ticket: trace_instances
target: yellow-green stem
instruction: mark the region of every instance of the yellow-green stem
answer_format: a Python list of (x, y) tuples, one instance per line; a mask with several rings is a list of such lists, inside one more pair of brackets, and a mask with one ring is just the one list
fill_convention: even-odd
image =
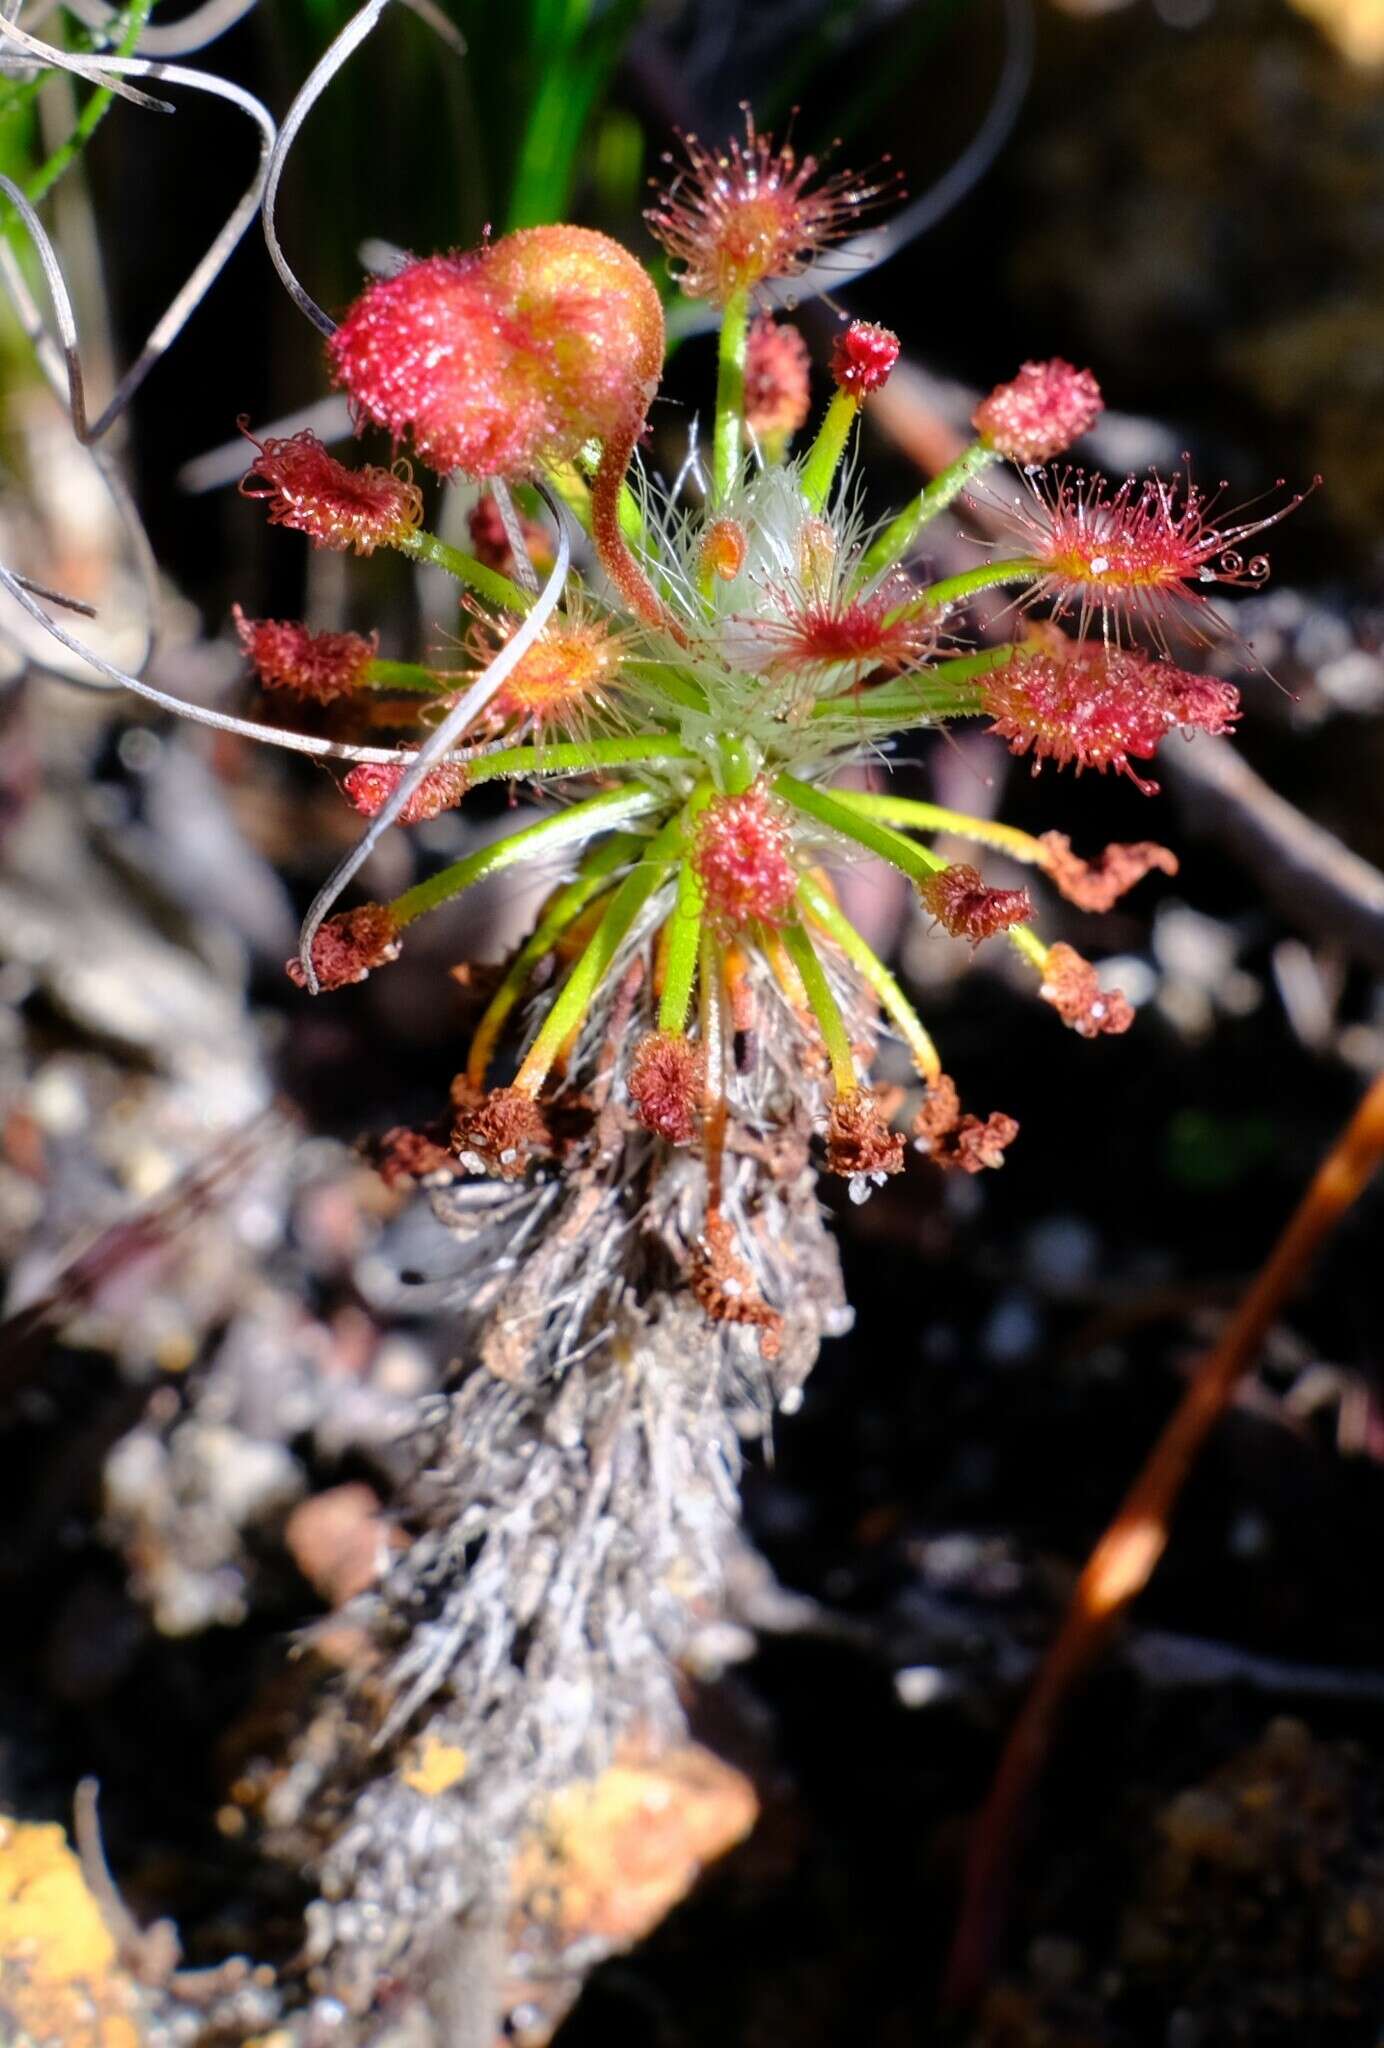
[(1029, 865), (1044, 865), (1045, 850), (1039, 840), (1016, 827), (956, 811), (935, 804), (885, 793), (840, 790), (834, 793), (852, 809), (891, 825), (922, 831), (949, 833), (1004, 852)]
[(801, 924), (793, 923), (781, 928), (784, 946), (800, 977), (809, 1006), (820, 1030), (830, 1063), (837, 1094), (850, 1094), (857, 1085), (854, 1055), (848, 1030), (825, 971), (806, 931)]
[(530, 859), (536, 859), (664, 807), (667, 797), (655, 790), (621, 790), (598, 795), (475, 851), (408, 890), (388, 906), (398, 924), (405, 925), (487, 877)]
[(621, 673), (644, 683), (656, 694), (663, 695), (669, 702), (706, 713), (709, 701), (701, 685), (670, 663), (650, 660), (628, 660), (621, 663)]
[(980, 690), (974, 686), (986, 675), (1007, 663), (1015, 651), (1012, 643), (1004, 643), (974, 654), (944, 660), (914, 674), (898, 676), (878, 686), (819, 700), (812, 708), (815, 719), (836, 716), (869, 718), (889, 722), (891, 730), (916, 721), (931, 722), (945, 717), (979, 715), (985, 711)]
[[(889, 862), (917, 882), (950, 866), (941, 856), (919, 846), (856, 805), (857, 792), (826, 792), (781, 775), (774, 785), (776, 792), (800, 809)], [(1005, 934), (1022, 956), (1042, 973), (1050, 950), (1029, 925), (1010, 926)]]
[(958, 458), (927, 485), (916, 501), (897, 516), (877, 537), (866, 552), (862, 566), (865, 576), (876, 575), (901, 560), (924, 527), (935, 517), (964, 489), (968, 482), (999, 457), (985, 443), (978, 441), (969, 445)]
[(1006, 936), (1024, 960), (1042, 975), (1046, 970), (1050, 948), (1028, 924), (1020, 924), (1008, 928)]
[(812, 922), (819, 926), (855, 966), (908, 1047), (918, 1072), (932, 1082), (941, 1071), (940, 1055), (929, 1033), (894, 977), (826, 891), (810, 877), (805, 877), (799, 887), (797, 899)]
[(595, 773), (601, 769), (648, 762), (681, 761), (695, 758), (691, 749), (673, 735), (635, 736), (501, 748), (464, 760), (469, 785), (500, 779), (538, 778), (568, 774)]
[(837, 796), (785, 774), (777, 777), (773, 785), (774, 791), (797, 809), (898, 868), (913, 881), (920, 881), (947, 868), (945, 860), (869, 817), (858, 814)]
[(658, 1028), (665, 1033), (681, 1034), (685, 1029), (695, 981), (700, 946), (703, 911), (703, 889), (693, 862), (685, 857), (679, 871), (676, 903), (667, 926), (668, 940), (658, 1018)]
[(740, 795), (748, 791), (756, 779), (759, 765), (757, 751), (743, 739), (733, 735), (724, 733), (718, 736), (716, 746), (720, 786), (727, 795)]
[(723, 953), (711, 924), (702, 922), (698, 988), (699, 1027), (703, 1059), (703, 1100), (702, 1135), (706, 1188), (706, 1214), (708, 1221), (720, 1211), (723, 1189), (724, 1152), (727, 1120), (726, 1087), (726, 1039), (723, 1009)]
[(466, 1074), (473, 1085), (482, 1086), (489, 1062), (502, 1031), (538, 965), (613, 874), (637, 853), (642, 843), (635, 835), (617, 834), (587, 856), (573, 880), (553, 893), (533, 932), (513, 958), (477, 1026), (468, 1051)]
[(819, 516), (824, 509), (850, 432), (860, 408), (860, 400), (848, 392), (837, 389), (831, 400), (816, 438), (806, 458), (802, 473), (802, 489), (810, 511)]
[(684, 830), (681, 813), (667, 823), (648, 845), (642, 860), (621, 883), (588, 944), (574, 966), (515, 1075), (514, 1087), (536, 1097), (563, 1045), (578, 1027), (642, 908), (669, 874)]
[(1026, 583), (1036, 581), (1048, 573), (1042, 564), (1029, 559), (1013, 559), (986, 563), (923, 587), (894, 617), (910, 617), (946, 609), (990, 588), (1010, 583)]
[(712, 466), (712, 503), (718, 506), (726, 501), (740, 474), (744, 416), (744, 376), (749, 317), (749, 291), (742, 289), (733, 293), (724, 308), (719, 338)]
[(398, 551), (412, 559), (441, 569), (473, 590), (488, 603), (522, 613), (532, 606), (534, 597), (502, 574), (425, 530), (418, 529), (398, 543)]
[(366, 664), (360, 675), (360, 686), (385, 692), (435, 696), (456, 690), (468, 679), (463, 676), (429, 669), (420, 664), (387, 659), (373, 659)]

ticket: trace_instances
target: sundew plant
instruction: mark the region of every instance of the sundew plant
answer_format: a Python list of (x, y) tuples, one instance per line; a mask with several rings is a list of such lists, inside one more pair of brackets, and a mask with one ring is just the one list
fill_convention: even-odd
[[(1284, 510), (1237, 517), (1181, 474), (1118, 482), (1053, 463), (1101, 414), (1095, 377), (1060, 360), (1027, 363), (976, 408), (974, 442), (893, 519), (867, 523), (853, 443), (859, 413), (892, 373), (899, 338), (865, 321), (844, 324), (829, 357), (834, 394), (812, 432), (804, 339), (762, 305), (765, 286), (797, 275), (883, 198), (881, 181), (822, 175), (814, 159), (758, 133), (747, 114), (744, 136), (713, 152), (694, 139), (646, 217), (684, 294), (715, 306), (720, 326), (710, 433), (669, 490), (635, 458), (664, 361), (664, 312), (637, 258), (599, 232), (566, 225), (523, 229), (465, 253), (423, 257), (368, 285), (327, 337), (328, 366), (358, 421), (435, 473), (482, 483), (467, 555), (422, 530), (422, 497), (407, 462), (348, 468), (308, 433), (264, 441), (241, 488), (318, 546), (367, 553), (383, 545), (450, 570), (462, 587), (457, 659), (441, 667), (380, 658), (376, 638), (238, 617), (244, 649), (265, 687), (320, 704), (351, 698), (371, 721), (421, 729), (422, 743), (360, 760), (342, 786), (371, 829), (313, 908), (293, 975), (314, 992), (357, 981), (396, 957), (413, 922), (487, 876), (528, 863), (565, 870), (476, 1022), (456, 1084), (449, 1142), (396, 1134), (394, 1169), (518, 1178), (554, 1171), (589, 1143), (598, 1071), (606, 1124), (647, 1135), (649, 1171), (680, 1150), (699, 1162), (700, 1211), (687, 1248), (686, 1279), (708, 1318), (754, 1325), (766, 1355), (778, 1345), (784, 1306), (755, 1283), (754, 1217), (729, 1218), (723, 1194), (726, 1151), (765, 1146), (784, 1117), (821, 1132), (824, 1164), (860, 1198), (916, 1150), (945, 1170), (998, 1168), (1018, 1128), (1008, 1115), (965, 1112), (925, 1021), (840, 906), (831, 877), (847, 860), (884, 860), (907, 877), (944, 940), (1014, 946), (1055, 1017), (1087, 1038), (1127, 1030), (1133, 1011), (1072, 946), (1043, 940), (1028, 889), (990, 887), (979, 867), (936, 851), (941, 835), (1018, 859), (1082, 908), (1102, 910), (1172, 853), (1145, 841), (1080, 859), (1060, 831), (1037, 836), (910, 798), (843, 786), (843, 773), (903, 735), (975, 717), (1034, 761), (1122, 771), (1136, 790), (1155, 787), (1136, 770), (1173, 731), (1227, 732), (1238, 714), (1234, 685), (1181, 667), (1178, 650), (1223, 635), (1210, 587), (1262, 582), (1268, 563), (1245, 545)], [(547, 812), (395, 898), (323, 916), (387, 825), (427, 819), (501, 779), (543, 803)], [(964, 573), (929, 583), (921, 570), (931, 523), (994, 464), (1018, 469), (1014, 492), (993, 494), (1014, 542)], [(895, 1128), (870, 1064), (882, 1028), (903, 1039), (925, 1092), (909, 1133)], [(1014, 592), (1003, 642), (978, 646), (965, 632), (968, 600), (1000, 585)], [(521, 516), (510, 487), (534, 484), (553, 513), (551, 530)], [(584, 570), (571, 566), (569, 529), (583, 536)]]
[[(889, 202), (889, 176), (852, 177), (746, 126), (720, 149), (688, 137), (646, 216), (678, 288), (718, 320), (714, 387), (674, 478), (655, 476), (640, 450), (666, 359), (663, 300), (644, 264), (607, 235), (573, 225), (524, 226), (470, 250), (404, 258), (333, 320), (292, 274), (273, 227), (283, 161), (315, 97), (376, 22), (385, 0), (368, 0), (305, 84), (281, 128), (237, 87), (144, 58), (104, 58), (101, 76), (158, 78), (230, 96), (261, 128), (261, 173), (214, 246), (219, 263), (261, 201), (269, 251), (291, 296), (324, 338), (327, 376), (348, 399), (368, 459), (345, 462), (310, 431), (249, 437), (241, 492), (316, 547), (364, 557), (384, 549), (455, 578), (457, 609), (437, 625), (446, 656), (406, 661), (368, 634), (235, 614), (240, 643), (263, 689), (332, 735), (192, 707), (102, 660), (42, 610), (43, 589), (0, 569), (9, 595), (86, 662), (165, 708), (335, 764), (362, 835), (311, 905), (289, 974), (314, 997), (388, 969), (417, 921), (491, 876), (533, 874), (546, 891), (529, 935), (500, 963), (457, 963), (472, 1004), (450, 1097), (434, 1125), (390, 1131), (378, 1148), (387, 1179), (422, 1185), (461, 1252), (452, 1283), (461, 1370), (416, 1415), (390, 1508), (408, 1537), (350, 1604), (352, 1672), (326, 1676), (301, 1724), (246, 1782), (265, 1850), (313, 1878), (301, 1960), (309, 1993), (365, 2013), (390, 1985), (446, 1983), (469, 1969), (458, 1925), (503, 1929), (513, 1847), (545, 1795), (605, 1765), (622, 1737), (680, 1726), (679, 1658), (695, 1612), (714, 1612), (734, 1519), (741, 1443), (795, 1403), (821, 1342), (849, 1318), (816, 1190), (823, 1166), (859, 1199), (904, 1168), (972, 1174), (1001, 1168), (1019, 1129), (1003, 1109), (965, 1107), (923, 1015), (847, 914), (837, 884), (853, 863), (885, 862), (913, 886), (939, 946), (1012, 947), (1036, 997), (1034, 1029), (1123, 1034), (1134, 1012), (1074, 947), (1042, 937), (1040, 888), (1097, 913), (1175, 856), (1146, 840), (1079, 854), (1058, 829), (1041, 835), (892, 792), (890, 766), (913, 735), (976, 719), (1034, 767), (1116, 773), (1136, 803), (1159, 745), (1176, 733), (1227, 734), (1239, 714), (1234, 683), (1184, 664), (1239, 646), (1215, 593), (1264, 581), (1255, 539), (1298, 500), (1232, 511), (1185, 473), (1107, 480), (1065, 459), (1103, 410), (1095, 376), (1062, 360), (1027, 362), (978, 404), (971, 444), (894, 516), (871, 517), (858, 417), (895, 370), (900, 338), (844, 316), (829, 357), (826, 409), (811, 419), (809, 347), (774, 298)], [(512, 794), (506, 829), (385, 903), (349, 895), (379, 838), (462, 805), (484, 783)], [(177, 327), (161, 323), (100, 421), (86, 422), (72, 312), (56, 257), (22, 191), (0, 180), (40, 255), (62, 348), (40, 353), (84, 443), (96, 442)], [(993, 540), (965, 572), (928, 580), (933, 524), (970, 493), (983, 497)], [(467, 550), (426, 527), (425, 473), (473, 487)], [(913, 1089), (883, 1086), (874, 1065), (886, 1036), (913, 1062)], [(36, 338), (44, 327), (14, 265), (3, 280)]]

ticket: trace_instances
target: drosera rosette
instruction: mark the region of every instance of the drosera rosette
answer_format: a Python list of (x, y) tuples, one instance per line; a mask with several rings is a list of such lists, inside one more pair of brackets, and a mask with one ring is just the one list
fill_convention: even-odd
[[(1184, 480), (1109, 483), (1076, 470), (1040, 470), (1095, 424), (1103, 401), (1092, 373), (1059, 360), (1028, 363), (976, 407), (976, 440), (895, 519), (867, 526), (853, 451), (859, 417), (898, 360), (899, 338), (867, 321), (844, 324), (827, 366), (834, 389), (814, 435), (795, 453), (809, 389), (801, 337), (755, 306), (762, 286), (799, 273), (881, 190), (774, 145), (750, 123), (720, 154), (696, 144), (649, 218), (687, 290), (717, 306), (722, 324), (709, 463), (672, 497), (631, 461), (656, 385), (663, 321), (651, 280), (627, 251), (586, 229), (527, 229), (468, 253), (422, 258), (366, 288), (328, 344), (333, 370), (358, 412), (431, 467), (490, 483), (495, 505), (472, 520), (475, 554), (449, 549), (412, 518), (386, 545), (452, 571), (467, 615), (454, 671), (385, 659), (360, 635), (340, 657), (291, 626), (262, 621), (245, 641), (263, 674), (282, 638), (281, 686), (347, 703), (390, 695), (431, 738), (357, 763), (345, 794), (374, 824), (432, 817), (487, 781), (519, 788), (548, 806), (385, 904), (361, 906), (307, 928), (305, 985), (353, 982), (394, 956), (415, 919), (487, 877), (525, 864), (556, 872), (532, 933), (487, 983), (451, 1103), (454, 1172), (545, 1184), (626, 1146), (633, 1204), (674, 1174), (685, 1283), (707, 1315), (774, 1351), (787, 1304), (767, 1298), (737, 1160), (774, 1158), (775, 1136), (796, 1119), (857, 1197), (903, 1168), (909, 1149), (948, 1170), (996, 1170), (1018, 1132), (1012, 1117), (966, 1111), (913, 1001), (842, 910), (831, 875), (850, 861), (883, 860), (907, 877), (941, 943), (1012, 946), (1056, 1018), (1087, 1039), (1124, 1033), (1133, 1009), (1070, 944), (1039, 937), (1030, 891), (986, 878), (987, 851), (1028, 867), (1075, 907), (1103, 913), (1147, 873), (1177, 871), (1168, 849), (1141, 840), (1082, 859), (1060, 831), (1037, 835), (889, 791), (844, 787), (842, 773), (907, 734), (975, 717), (1031, 764), (1115, 772), (1148, 789), (1137, 769), (1172, 732), (1228, 732), (1239, 710), (1234, 684), (1180, 667), (1168, 644), (1172, 616), (1203, 619), (1206, 583), (1260, 579), (1239, 548), (1284, 511), (1225, 519)], [(1026, 553), (928, 583), (914, 566), (928, 523), (1000, 461), (1016, 465)], [(1015, 588), (1020, 627), (1000, 646), (967, 636), (969, 599), (995, 586)], [(903, 1092), (882, 1090), (871, 1068), (883, 1032), (904, 1045), (917, 1075), (911, 1131), (895, 1127)], [(535, 538), (504, 486), (543, 485), (555, 524)], [(341, 542), (308, 495), (289, 520), (322, 546)], [(592, 572), (569, 572), (566, 521), (587, 526)], [(297, 450), (295, 473), (349, 496), (339, 476)], [(938, 851), (960, 839), (977, 849), (972, 861)], [(274, 480), (265, 442), (252, 476)]]

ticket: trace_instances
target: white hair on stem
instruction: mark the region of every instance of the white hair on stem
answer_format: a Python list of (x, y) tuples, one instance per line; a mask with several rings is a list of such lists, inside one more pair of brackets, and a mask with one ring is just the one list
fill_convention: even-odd
[[(0, 238), (0, 285), (6, 290), (53, 394), (66, 409), (78, 444), (88, 449), (128, 538), (139, 579), (143, 603), (143, 648), (132, 668), (141, 674), (151, 659), (156, 645), (159, 584), (157, 561), (132, 496), (113, 458), (98, 445), (211, 285), (252, 220), (274, 130), (271, 117), (257, 100), (220, 80), (172, 66), (162, 74), (226, 98), (256, 119), (263, 140), (255, 178), (207, 251), (158, 322), (94, 426), (87, 420), (85, 387), (74, 307), (58, 255), (31, 202), (14, 181), (0, 174), (0, 189), (8, 197), (37, 254), (49, 295), (59, 342), (55, 346), (9, 242)], [(112, 60), (112, 64), (140, 64), (140, 59)]]
[[(260, 129), (261, 144), (255, 173), (235, 207), (151, 331), (99, 417), (89, 422), (76, 324), (71, 302), (54, 250), (32, 206), (11, 179), (0, 182), (26, 227), (40, 260), (51, 299), (67, 375), (69, 402), (74, 431), (84, 446), (100, 440), (120, 416), (151, 369), (172, 344), (225, 265), (256, 215), (276, 135), (274, 120), (260, 101), (241, 87), (210, 73), (146, 59), (113, 57), (101, 60), (107, 72), (154, 78), (223, 99), (247, 115)], [(36, 309), (27, 315), (14, 283), (15, 267), (6, 266), (6, 281), (31, 335)]]
[(87, 56), (61, 50), (27, 33), (0, 11), (0, 37), (24, 53), (31, 62), (23, 68), (33, 67), (61, 69), (148, 110), (170, 113), (174, 111), (171, 105), (122, 82), (114, 74), (117, 69), (116, 60), (102, 56)]
[[(173, 58), (190, 55), (219, 38), (255, 8), (257, 0), (205, 0), (203, 4), (172, 25), (146, 22), (136, 42), (134, 54), (154, 58)], [(121, 11), (104, 0), (62, 0), (67, 9), (97, 34), (124, 26)]]
[[(374, 30), (390, 0), (368, 0), (331, 42), (308, 76), (285, 114), (269, 163), (261, 204), (262, 229), (270, 258), (290, 298), (307, 319), (328, 339), (336, 332), (336, 323), (317, 303), (296, 276), (283, 251), (275, 221), (278, 188), (287, 157), (310, 111), (342, 66)], [(430, 0), (403, 0), (457, 54), (464, 54), (465, 44), (455, 27)]]

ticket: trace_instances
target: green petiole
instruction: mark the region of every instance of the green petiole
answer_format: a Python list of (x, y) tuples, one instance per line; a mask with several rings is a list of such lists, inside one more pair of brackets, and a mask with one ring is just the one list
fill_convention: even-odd
[(614, 873), (636, 855), (642, 843), (635, 835), (617, 833), (587, 856), (573, 880), (555, 892), (540, 917), (535, 929), (510, 963), (475, 1030), (468, 1053), (467, 1074), (473, 1085), (481, 1086), (496, 1043), (537, 966)]
[(658, 1028), (665, 1033), (681, 1034), (685, 1028), (695, 982), (700, 947), (703, 912), (703, 889), (692, 860), (684, 858), (679, 870), (676, 902), (668, 924), (668, 943), (658, 1015)]
[(666, 761), (675, 762), (695, 759), (693, 751), (674, 735), (634, 736), (502, 748), (463, 759), (470, 785), (496, 780), (592, 773), (605, 768)]
[(451, 546), (430, 532), (420, 529), (409, 534), (397, 544), (399, 552), (415, 560), (438, 568), (473, 590), (488, 603), (523, 614), (533, 605), (534, 597), (499, 572), (488, 567), (472, 556)]
[(802, 982), (809, 1006), (820, 1030), (831, 1066), (834, 1083), (838, 1094), (850, 1094), (857, 1085), (854, 1054), (848, 1030), (825, 971), (806, 931), (799, 922), (783, 925), (781, 934), (785, 948)]
[(900, 608), (899, 616), (909, 616), (948, 608), (990, 588), (1014, 582), (1035, 582), (1048, 573), (1042, 564), (1029, 558), (990, 562), (922, 587), (908, 604)]
[(800, 811), (886, 861), (916, 882), (945, 869), (949, 863), (896, 832), (851, 808), (839, 797), (785, 774), (775, 778), (774, 792)]
[(749, 292), (743, 288), (731, 294), (725, 305), (719, 337), (712, 465), (711, 496), (713, 505), (724, 504), (738, 479), (741, 461), (744, 417), (744, 375), (749, 322)]
[(590, 1003), (612, 965), (620, 947), (648, 899), (668, 877), (683, 834), (684, 822), (681, 811), (649, 842), (641, 862), (633, 868), (620, 885), (592, 937), (564, 983), (515, 1077), (514, 1087), (535, 1096), (566, 1041), (579, 1026)]
[(883, 1011), (892, 1020), (909, 1049), (919, 1073), (931, 1081), (942, 1071), (937, 1047), (895, 978), (821, 885), (810, 877), (804, 877), (798, 889), (798, 900), (808, 917), (838, 946), (873, 991)]
[(805, 460), (802, 475), (803, 493), (810, 510), (819, 517), (824, 509), (852, 427), (860, 409), (859, 399), (847, 391), (837, 390), (832, 397), (816, 438)]
[(897, 516), (876, 538), (866, 552), (862, 566), (865, 576), (872, 576), (892, 566), (904, 557), (923, 528), (953, 501), (970, 481), (999, 457), (984, 442), (976, 441), (968, 446), (959, 457), (927, 485), (916, 501)]
[(532, 858), (538, 858), (664, 807), (668, 799), (658, 791), (641, 789), (611, 791), (589, 799), (473, 852), (408, 890), (388, 905), (400, 925), (405, 925), (482, 880)]
[(836, 796), (854, 810), (891, 825), (924, 831), (950, 833), (1005, 852), (1028, 865), (1043, 865), (1045, 852), (1039, 840), (1015, 827), (963, 813), (930, 803), (887, 793), (839, 791)]

